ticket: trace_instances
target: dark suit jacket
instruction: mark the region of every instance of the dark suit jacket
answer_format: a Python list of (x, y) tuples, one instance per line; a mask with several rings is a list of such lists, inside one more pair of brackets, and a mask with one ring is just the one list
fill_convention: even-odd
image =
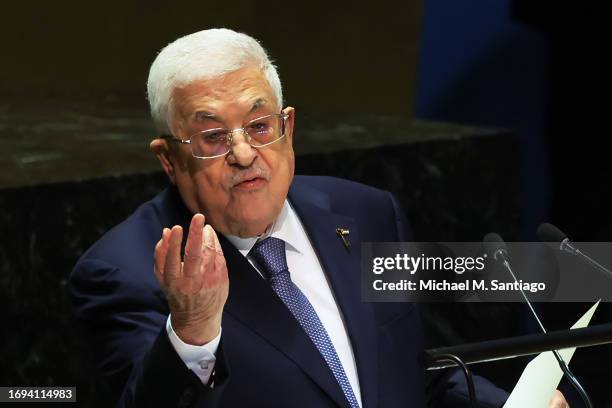
[[(82, 256), (74, 270), (71, 279), (71, 290), (77, 316), (88, 334), (101, 369), (120, 398), (120, 406), (327, 407), (349, 407), (346, 399), (322, 357), (283, 303), (243, 256), (225, 238), (220, 237), (228, 266), (230, 287), (222, 323), (223, 331), (217, 358), (213, 388), (207, 387), (183, 364), (168, 340), (164, 326), (169, 312), (164, 295), (153, 274), (153, 250), (163, 228), (179, 223), (187, 232), (191, 215), (184, 206), (175, 188), (170, 187), (155, 198), (139, 207), (133, 215), (109, 232)], [(289, 199), (300, 218), (318, 255), (343, 316), (355, 356), (364, 407), (424, 407), (427, 400), (436, 405), (460, 406), (466, 402), (464, 388), (454, 375), (428, 386), (418, 362), (418, 354), (422, 348), (422, 334), (418, 308), (413, 304), (365, 303), (361, 301), (360, 272), (360, 243), (371, 241), (404, 241), (409, 239), (408, 228), (395, 200), (390, 193), (355, 183), (327, 177), (296, 177), (289, 191)], [(507, 394), (479, 379), (479, 399), (489, 401), (488, 406), (501, 406)], [(334, 231), (339, 227), (349, 229), (351, 246), (348, 250)]]

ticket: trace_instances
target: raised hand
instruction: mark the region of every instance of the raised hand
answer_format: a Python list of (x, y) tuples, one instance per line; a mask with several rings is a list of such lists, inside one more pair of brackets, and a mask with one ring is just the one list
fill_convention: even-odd
[(220, 330), (223, 307), (227, 299), (229, 283), (226, 264), (222, 249), (215, 232), (210, 225), (205, 225), (205, 217), (201, 214), (195, 214), (192, 219), (185, 248), (184, 261), (181, 261), (181, 245), (183, 237), (183, 229), (179, 226), (164, 229), (160, 240), (155, 247), (155, 274), (166, 295), (170, 310), (172, 327), (180, 339), (186, 343), (196, 345), (206, 344), (216, 337)]

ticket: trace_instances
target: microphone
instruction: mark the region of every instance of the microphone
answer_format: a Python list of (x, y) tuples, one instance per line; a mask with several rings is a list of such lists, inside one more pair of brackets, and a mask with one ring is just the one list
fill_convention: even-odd
[[(519, 288), (521, 294), (528, 306), (532, 315), (537, 322), (542, 332), (546, 334), (547, 332), (537, 313), (520, 285), (518, 285), (518, 281), (512, 269), (508, 260), (508, 253), (506, 244), (501, 236), (498, 234), (491, 232), (484, 237), (483, 240), (488, 253), (492, 253), (494, 260), (500, 262), (511, 275)], [(551, 350), (556, 359), (560, 368), (581, 397), (585, 405), (589, 408), (593, 407), (592, 403), (588, 395), (578, 380), (570, 370), (567, 364), (560, 355), (557, 350)], [(564, 235), (561, 231), (552, 225), (547, 224), (554, 228), (544, 227), (546, 233), (555, 234), (555, 237)]]
[(587, 261), (588, 264), (612, 278), (612, 272), (589, 256), (575, 247), (566, 234), (557, 227), (549, 223), (542, 223), (537, 229), (536, 234), (539, 240), (543, 242), (555, 243), (559, 245), (559, 251), (566, 252), (579, 257)]
[(539, 239), (545, 242), (550, 242), (561, 243), (566, 240), (568, 240), (567, 234), (566, 234), (553, 224), (547, 223), (542, 223), (537, 229), (536, 234)]
[(507, 247), (504, 241), (500, 235), (496, 233), (491, 232), (484, 237), (483, 241), (488, 252), (492, 253), (495, 260), (503, 263), (507, 263)]
[(491, 232), (484, 237), (483, 240), (487, 253), (492, 253), (494, 260), (500, 262), (510, 274), (516, 283), (524, 300), (527, 304), (539, 326), (542, 332), (546, 334), (546, 330), (539, 317), (525, 293), (521, 285), (518, 285), (518, 280), (513, 271), (508, 260), (507, 246), (503, 239), (499, 234)]

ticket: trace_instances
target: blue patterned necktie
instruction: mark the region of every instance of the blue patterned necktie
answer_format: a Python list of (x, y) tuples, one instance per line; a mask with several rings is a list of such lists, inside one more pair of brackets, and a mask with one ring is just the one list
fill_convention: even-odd
[(262, 269), (262, 273), (268, 280), (272, 288), (287, 307), (306, 332), (321, 354), (335, 377), (352, 408), (360, 408), (342, 365), (328, 334), (311, 304), (303, 293), (291, 280), (285, 254), (285, 242), (279, 238), (270, 237), (256, 243), (250, 252), (252, 257)]

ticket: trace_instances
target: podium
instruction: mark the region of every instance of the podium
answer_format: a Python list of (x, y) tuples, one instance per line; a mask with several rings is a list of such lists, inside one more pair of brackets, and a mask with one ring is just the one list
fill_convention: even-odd
[[(590, 327), (556, 331), (540, 334), (518, 336), (488, 341), (425, 350), (420, 356), (422, 365), (428, 370), (447, 368), (458, 366), (462, 368), (466, 376), (469, 394), (472, 406), (476, 406), (476, 396), (471, 374), (466, 365), (484, 362), (489, 362), (540, 353), (549, 351), (592, 346), (612, 343), (612, 323), (609, 323)], [(578, 391), (587, 407), (593, 406), (590, 399), (582, 387), (557, 354), (558, 361), (564, 372)]]
[(421, 356), (423, 365), (429, 370), (453, 367), (457, 364), (445, 363), (438, 361), (441, 356), (448, 355), (455, 355), (466, 364), (471, 364), (494, 361), (528, 355), (537, 354), (548, 351), (577, 347), (586, 347), (612, 343), (612, 323), (577, 329), (553, 331), (543, 334), (537, 334), (518, 336), (500, 339), (425, 350)]

